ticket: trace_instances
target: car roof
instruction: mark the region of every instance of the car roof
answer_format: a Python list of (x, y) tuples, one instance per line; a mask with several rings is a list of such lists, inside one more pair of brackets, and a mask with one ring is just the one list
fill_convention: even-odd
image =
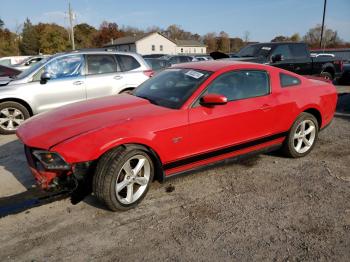
[(254, 63), (237, 61), (225, 60), (211, 60), (207, 61), (193, 62), (177, 64), (171, 67), (174, 68), (189, 68), (198, 70), (211, 71), (213, 72), (221, 70), (227, 68), (237, 67), (238, 68), (242, 66), (246, 67), (250, 65), (250, 66), (254, 66), (256, 68), (267, 69), (268, 66), (260, 64)]
[(136, 56), (140, 56), (138, 53), (134, 52), (116, 51), (117, 50), (107, 49), (109, 50), (104, 49), (100, 48), (102, 49), (86, 49), (76, 50), (65, 52), (55, 54), (54, 56), (59, 56), (73, 54), (117, 54), (124, 55), (122, 54)]

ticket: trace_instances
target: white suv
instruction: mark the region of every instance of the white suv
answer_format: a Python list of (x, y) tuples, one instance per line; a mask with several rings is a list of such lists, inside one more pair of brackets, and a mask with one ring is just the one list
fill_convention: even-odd
[(23, 121), (33, 115), (71, 103), (89, 99), (117, 94), (130, 91), (152, 76), (153, 72), (149, 66), (140, 55), (134, 53), (107, 51), (91, 50), (89, 51), (75, 51), (57, 55), (42, 60), (17, 76), (16, 78), (0, 78), (0, 133), (5, 134), (9, 134), (13, 133)]

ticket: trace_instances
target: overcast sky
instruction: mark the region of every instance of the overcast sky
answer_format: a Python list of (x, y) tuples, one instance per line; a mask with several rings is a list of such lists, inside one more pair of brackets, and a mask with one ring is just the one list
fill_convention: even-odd
[[(298, 32), (303, 36), (308, 29), (322, 22), (323, 0), (217, 0), (194, 0), (190, 1), (178, 0), (174, 1), (158, 0), (132, 0), (128, 1), (110, 0), (70, 0), (72, 7), (77, 15), (75, 23), (85, 22), (96, 27), (104, 20), (115, 22), (119, 25), (128, 25), (144, 29), (154, 26), (165, 28), (171, 24), (178, 24), (185, 30), (195, 33), (204, 34), (208, 32), (216, 32), (225, 31), (232, 37), (242, 37), (245, 31), (250, 31), (250, 41), (269, 41), (276, 35), (290, 35)], [(33, 23), (42, 22), (54, 22), (64, 26), (69, 25), (65, 14), (68, 8), (68, 0), (12, 0), (10, 1), (2, 1), (0, 11), (0, 17), (11, 30), (15, 30), (17, 24), (21, 24), (27, 16)], [(350, 0), (328, 0), (326, 19), (325, 23), (329, 27), (338, 31), (340, 38), (350, 42)]]

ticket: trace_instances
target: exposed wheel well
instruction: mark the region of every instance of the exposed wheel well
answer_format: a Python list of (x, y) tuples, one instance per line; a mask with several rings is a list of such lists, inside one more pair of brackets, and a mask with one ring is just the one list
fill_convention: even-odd
[(7, 102), (16, 102), (24, 106), (28, 111), (31, 117), (32, 115), (33, 117), (33, 113), (32, 109), (28, 103), (23, 100), (16, 98), (5, 98), (7, 99), (2, 99), (1, 98), (0, 103)]
[(318, 110), (314, 108), (311, 108), (304, 111), (305, 112), (312, 114), (317, 120), (319, 129), (321, 128), (322, 122), (322, 118), (321, 114)]
[[(155, 171), (154, 176), (154, 180), (159, 180), (157, 181), (162, 182), (164, 178), (163, 170), (162, 165), (160, 158), (156, 152), (151, 148), (145, 145), (141, 144), (123, 144), (118, 147), (131, 148), (138, 149), (144, 151), (149, 154), (154, 164)], [(116, 148), (112, 148), (111, 150), (115, 149)]]

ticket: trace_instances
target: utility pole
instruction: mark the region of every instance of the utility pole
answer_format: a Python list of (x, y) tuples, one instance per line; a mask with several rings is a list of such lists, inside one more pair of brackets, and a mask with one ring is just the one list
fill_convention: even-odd
[(323, 16), (321, 30), (320, 44), (320, 48), (322, 48), (322, 44), (323, 36), (324, 26), (325, 16), (326, 10), (327, 0), (324, 0), (324, 3)]
[(70, 37), (72, 44), (72, 50), (75, 50), (74, 32), (74, 26), (73, 22), (74, 18), (74, 15), (72, 11), (70, 3), (69, 4), (69, 9), (68, 13), (70, 26)]

